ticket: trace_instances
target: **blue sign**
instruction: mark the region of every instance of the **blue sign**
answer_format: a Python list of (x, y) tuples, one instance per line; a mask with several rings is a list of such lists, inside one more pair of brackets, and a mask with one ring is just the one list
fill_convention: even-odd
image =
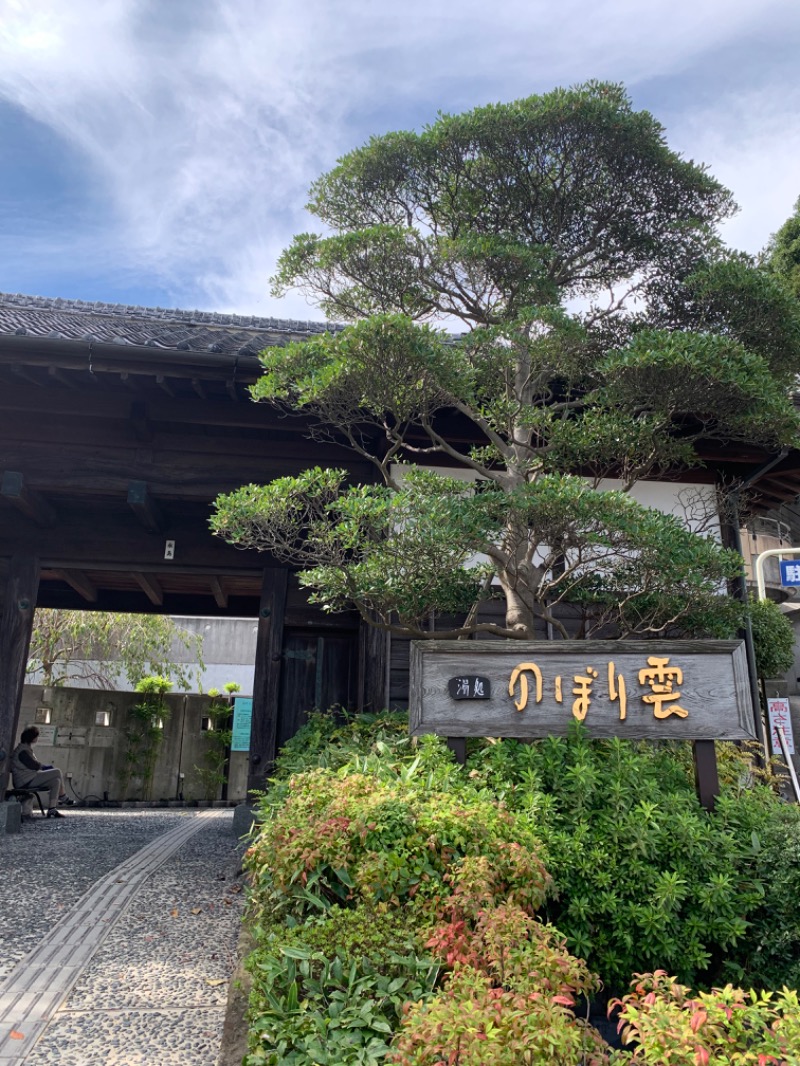
[(250, 744), (253, 698), (235, 697), (231, 744), (231, 751), (249, 751)]
[(800, 586), (800, 560), (794, 561), (780, 561), (781, 583), (782, 586)]

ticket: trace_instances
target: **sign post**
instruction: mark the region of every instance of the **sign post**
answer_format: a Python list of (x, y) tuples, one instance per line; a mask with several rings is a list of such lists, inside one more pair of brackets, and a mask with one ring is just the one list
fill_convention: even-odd
[(458, 756), (457, 740), (468, 737), (506, 737), (529, 739), (567, 735), (573, 720), (582, 721), (591, 737), (605, 738), (689, 740), (695, 742), (695, 762), (698, 790), (703, 805), (711, 810), (719, 790), (713, 741), (755, 738), (745, 650), (742, 641), (585, 641), (521, 642), (510, 640), (477, 642), (431, 641), (411, 642), (410, 734), (435, 733), (445, 737)]

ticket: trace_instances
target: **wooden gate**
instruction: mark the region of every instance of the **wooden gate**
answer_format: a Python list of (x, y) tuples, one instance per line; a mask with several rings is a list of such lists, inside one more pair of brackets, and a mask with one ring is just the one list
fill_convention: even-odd
[(355, 633), (317, 634), (287, 629), (284, 634), (277, 743), (279, 748), (306, 722), (308, 710), (325, 709), (337, 705), (350, 710), (356, 709), (357, 637)]

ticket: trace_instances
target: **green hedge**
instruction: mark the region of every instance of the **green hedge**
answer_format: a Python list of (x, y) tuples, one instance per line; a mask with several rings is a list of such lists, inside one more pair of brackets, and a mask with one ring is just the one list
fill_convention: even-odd
[[(253, 977), (248, 1066), (393, 1063), (402, 1066), (607, 1063), (629, 1061), (631, 1051), (612, 1052), (574, 1012), (575, 1000), (598, 992), (624, 994), (633, 974), (667, 970), (675, 987), (691, 984), (708, 989), (729, 979), (764, 988), (797, 982), (800, 960), (800, 818), (766, 782), (752, 782), (746, 752), (728, 746), (721, 750), (724, 790), (714, 814), (703, 811), (695, 797), (689, 748), (590, 740), (580, 727), (567, 739), (525, 744), (509, 741), (471, 742), (467, 769), (456, 766), (444, 743), (435, 737), (408, 738), (406, 716), (386, 715), (352, 718), (318, 715), (283, 749), (272, 786), (262, 799), (264, 821), (245, 858), (253, 884), (248, 911), (258, 945), (248, 964)], [(640, 1026), (633, 998), (626, 1005), (630, 1032), (650, 1047), (648, 1062), (658, 1062), (657, 1026)], [(765, 1019), (763, 1047), (778, 1046), (765, 1000), (747, 1006)], [(779, 1023), (789, 1032), (797, 1020), (787, 1000)], [(746, 1053), (761, 1054), (755, 1035)]]

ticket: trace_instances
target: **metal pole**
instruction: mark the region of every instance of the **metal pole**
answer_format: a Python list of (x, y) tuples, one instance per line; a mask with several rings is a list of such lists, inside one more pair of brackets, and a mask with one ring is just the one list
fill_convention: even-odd
[(800, 788), (792, 760), (788, 751), (784, 730), (782, 726), (777, 726), (775, 730), (784, 760), (788, 770), (794, 793), (796, 802), (800, 805)]
[(784, 555), (796, 555), (800, 554), (800, 547), (790, 548), (769, 549), (762, 552), (757, 556), (754, 565), (758, 595), (758, 599), (762, 600), (767, 598), (766, 593), (766, 586), (764, 572), (764, 561), (766, 558)]
[[(753, 706), (754, 722), (758, 739), (764, 752), (764, 759), (769, 758), (762, 718), (762, 708), (758, 680), (751, 620), (747, 612), (744, 630), (744, 638)], [(730, 526), (735, 549), (743, 560), (743, 548), (741, 540), (739, 505), (740, 493), (754, 484), (784, 459), (789, 452), (789, 448), (783, 448), (779, 453), (754, 471), (740, 483), (738, 487), (729, 494), (732, 512)], [(746, 580), (743, 572), (737, 582), (738, 599), (746, 606), (748, 598)]]

